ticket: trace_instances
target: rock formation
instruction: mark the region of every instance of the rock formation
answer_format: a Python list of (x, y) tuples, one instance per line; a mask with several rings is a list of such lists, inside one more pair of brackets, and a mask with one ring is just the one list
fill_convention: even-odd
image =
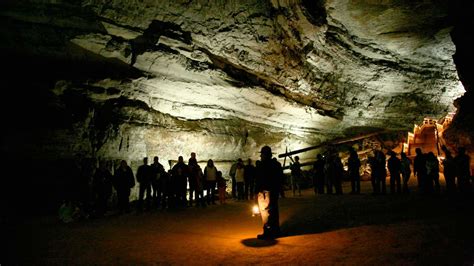
[[(73, 157), (78, 154), (86, 158), (126, 159), (136, 164), (145, 156), (160, 156), (164, 162), (195, 151), (202, 160), (212, 158), (224, 162), (247, 157), (257, 158), (259, 148), (266, 144), (271, 145), (277, 153), (320, 143), (326, 140), (380, 129), (406, 130), (426, 116), (438, 118), (454, 110), (453, 101), (465, 92), (458, 77), (459, 72), (464, 86), (472, 83), (466, 69), (472, 61), (466, 60), (463, 53), (472, 53), (464, 36), (463, 23), (452, 19), (462, 7), (440, 0), (411, 1), (347, 0), (300, 0), (156, 1), (94, 0), (72, 1), (36, 1), (8, 1), (2, 4), (0, 18), (3, 26), (1, 46), (7, 62), (4, 114), (9, 114), (5, 122), (8, 126), (2, 135), (2, 152), (14, 157), (27, 155), (32, 160), (54, 160)], [(20, 115), (20, 111), (27, 112), (27, 116)]]

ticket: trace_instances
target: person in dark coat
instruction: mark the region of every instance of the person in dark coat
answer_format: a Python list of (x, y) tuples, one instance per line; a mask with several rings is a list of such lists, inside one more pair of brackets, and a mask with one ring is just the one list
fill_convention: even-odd
[(165, 178), (165, 171), (163, 165), (159, 163), (159, 157), (155, 155), (154, 160), (152, 165), (151, 163), (152, 175), (152, 179), (151, 183), (153, 191), (152, 197), (155, 205), (159, 208), (159, 207), (164, 205), (163, 202), (164, 198)]
[[(286, 177), (283, 172), (283, 170), (282, 169), (281, 174), (279, 179), (280, 181), (280, 190), (279, 194), (281, 198), (285, 198), (285, 189), (284, 184), (286, 184)], [(274, 164), (279, 165), (280, 169), (282, 167), (281, 163), (278, 161), (276, 157), (273, 157), (272, 160), (276, 163)]]
[(244, 171), (244, 175), (245, 189), (244, 193), (245, 195), (245, 199), (248, 200), (248, 199), (252, 200), (254, 199), (255, 181), (255, 166), (252, 165), (252, 160), (248, 158), (248, 162), (246, 166), (245, 164)]
[(344, 172), (343, 165), (339, 156), (336, 151), (330, 151), (327, 159), (325, 165), (325, 175), (328, 182), (328, 194), (333, 194), (333, 186), (335, 189), (336, 194), (341, 195), (343, 194), (342, 187), (342, 181)]
[(258, 202), (263, 224), (263, 233), (257, 236), (258, 239), (272, 239), (277, 238), (280, 234), (279, 219), (278, 200), (281, 187), (281, 176), (283, 171), (281, 165), (276, 161), (272, 159), (272, 149), (268, 146), (263, 146), (260, 153), (261, 161), (257, 163), (256, 172), (256, 191), (258, 194)]
[(175, 192), (177, 203), (181, 205), (182, 206), (187, 206), (186, 191), (187, 193), (187, 181), (189, 174), (189, 170), (188, 166), (184, 163), (184, 160), (182, 156), (178, 156), (178, 163), (172, 167), (172, 181), (175, 186)]
[(148, 165), (148, 159), (146, 156), (143, 160), (143, 165), (139, 166), (137, 170), (137, 180), (139, 184), (138, 210), (141, 211), (143, 210), (143, 205), (145, 193), (146, 193), (146, 208), (149, 209), (150, 207), (151, 200), (152, 196), (151, 186), (153, 178), (153, 169), (152, 167)]
[(237, 167), (236, 169), (235, 178), (237, 186), (237, 199), (240, 200), (245, 200), (244, 190), (245, 184), (245, 170), (244, 165), (242, 159), (239, 158), (238, 161)]
[(391, 157), (388, 159), (387, 166), (390, 173), (390, 193), (393, 194), (395, 193), (395, 189), (396, 187), (396, 192), (401, 195), (401, 184), (400, 180), (401, 166), (401, 162), (397, 157), (395, 152), (391, 151), (388, 153)]
[(379, 194), (379, 186), (377, 186), (377, 178), (378, 174), (377, 172), (378, 170), (376, 161), (375, 156), (369, 156), (368, 159), (368, 163), (371, 169), (371, 183), (373, 190), (373, 195)]
[(457, 181), (459, 191), (465, 193), (470, 191), (471, 189), (470, 178), (471, 180), (470, 163), (470, 157), (466, 154), (465, 153), (465, 148), (461, 147), (459, 148), (458, 149), (458, 153), (455, 159)]
[(296, 156), (295, 159), (294, 163), (290, 165), (291, 173), (291, 181), (293, 196), (297, 195), (296, 194), (296, 189), (298, 189), (298, 195), (301, 196), (301, 187), (303, 176), (302, 170), (301, 169), (301, 165), (299, 161), (299, 156)]
[(328, 153), (325, 161), (324, 168), (324, 174), (326, 182), (327, 189), (327, 194), (333, 194), (334, 178), (334, 165), (332, 155), (331, 153)]
[(314, 190), (315, 194), (324, 194), (325, 177), (324, 174), (324, 164), (325, 164), (323, 156), (320, 154), (317, 155), (317, 160), (313, 165), (313, 182)]
[(115, 171), (113, 183), (114, 187), (117, 192), (118, 204), (119, 213), (128, 212), (130, 211), (129, 200), (130, 193), (131, 189), (135, 186), (135, 181), (133, 173), (131, 169), (127, 164), (126, 160), (122, 160), (119, 167)]
[(418, 189), (422, 192), (423, 192), (425, 186), (424, 183), (427, 178), (426, 159), (426, 158), (425, 154), (423, 154), (421, 149), (420, 148), (416, 148), (415, 153), (416, 151), (416, 155), (414, 161), (414, 173), (417, 178), (418, 185)]
[(235, 178), (238, 161), (233, 164), (232, 165), (229, 171), (229, 175), (231, 178), (231, 182), (232, 184), (231, 189), (231, 194), (233, 199), (237, 198), (237, 185), (236, 180)]
[(451, 194), (455, 192), (456, 190), (456, 185), (455, 181), (456, 173), (456, 167), (454, 159), (447, 147), (443, 145), (442, 148), (445, 154), (445, 158), (442, 162), (443, 166), (443, 171), (446, 183), (446, 189), (447, 193)]
[(360, 167), (361, 165), (360, 160), (356, 151), (352, 148), (350, 150), (350, 155), (348, 161), (348, 166), (349, 174), (351, 182), (352, 194), (360, 194)]
[(203, 177), (203, 173), (201, 167), (198, 165), (197, 160), (192, 160), (190, 159), (188, 164), (189, 170), (189, 190), (190, 188), (189, 195), (189, 206), (192, 206), (195, 200), (196, 206), (200, 206), (205, 207), (205, 200), (203, 194), (204, 182)]
[(342, 195), (343, 193), (342, 185), (344, 173), (343, 165), (339, 156), (338, 153), (335, 153), (333, 158), (334, 162), (334, 170), (335, 170), (334, 174), (334, 178), (335, 182), (334, 181), (335, 186), (335, 190), (337, 195)]
[(439, 172), (439, 163), (438, 159), (434, 154), (433, 152), (429, 152), (427, 155), (426, 160), (427, 178), (425, 184), (425, 191), (429, 192), (433, 192), (433, 183), (434, 185), (434, 192), (435, 192), (439, 194), (440, 193)]
[(402, 188), (403, 193), (409, 193), (408, 184), (410, 178), (411, 172), (411, 161), (406, 155), (403, 151), (401, 154), (401, 172), (403, 179), (403, 190)]
[(386, 157), (384, 153), (380, 150), (376, 150), (375, 153), (375, 157), (377, 172), (376, 170), (377, 175), (376, 180), (376, 184), (381, 194), (386, 194), (386, 178), (387, 174), (386, 167)]
[(99, 166), (96, 170), (94, 174), (92, 184), (95, 197), (96, 201), (95, 207), (96, 215), (101, 216), (106, 212), (108, 199), (110, 198), (112, 191), (112, 175), (108, 169), (107, 169), (105, 161), (100, 161)]

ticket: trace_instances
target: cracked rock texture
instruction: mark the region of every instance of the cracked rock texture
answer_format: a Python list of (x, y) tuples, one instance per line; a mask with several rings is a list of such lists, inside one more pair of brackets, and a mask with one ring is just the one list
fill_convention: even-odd
[[(453, 101), (465, 92), (458, 77), (459, 67), (451, 58), (457, 50), (449, 33), (464, 23), (452, 19), (460, 7), (453, 8), (447, 1), (435, 0), (414, 1), (392, 0), (304, 0), (296, 1), (274, 0), (183, 1), (121, 0), (45, 1), (12, 1), (3, 3), (0, 13), (2, 39), (0, 45), (8, 64), (6, 102), (2, 111), (12, 113), (5, 121), (9, 126), (2, 135), (2, 152), (14, 156), (26, 155), (32, 160), (55, 160), (79, 155), (86, 158), (127, 159), (135, 168), (142, 157), (159, 155), (163, 163), (194, 151), (201, 160), (216, 159), (227, 169), (228, 162), (240, 157), (257, 159), (261, 145), (271, 145), (277, 153), (318, 144), (327, 140), (381, 129), (406, 130), (427, 115), (438, 119), (454, 109)], [(469, 48), (462, 36), (456, 45)], [(28, 117), (19, 116), (19, 110), (27, 111)], [(303, 158), (312, 158), (315, 153), (306, 153)]]

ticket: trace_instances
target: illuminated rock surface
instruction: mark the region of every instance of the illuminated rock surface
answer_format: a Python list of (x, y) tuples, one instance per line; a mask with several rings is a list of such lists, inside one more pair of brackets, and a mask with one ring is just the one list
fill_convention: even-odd
[(25, 5), (20, 1), (1, 8), (0, 15), (3, 25), (1, 46), (11, 63), (7, 83), (11, 87), (6, 96), (13, 101), (28, 95), (22, 106), (8, 104), (3, 111), (13, 113), (20, 108), (29, 112), (28, 122), (17, 116), (6, 118), (11, 126), (4, 133), (1, 150), (13, 155), (47, 159), (70, 158), (79, 153), (88, 158), (127, 159), (135, 166), (143, 156), (161, 156), (162, 162), (195, 151), (202, 160), (212, 158), (223, 162), (241, 157), (258, 158), (258, 149), (268, 143), (278, 153), (320, 143), (325, 140), (381, 129), (408, 130), (425, 116), (440, 117), (455, 109), (452, 101), (464, 93), (452, 57), (456, 50), (450, 36), (453, 24), (448, 18), (449, 7), (445, 1), (358, 1), (338, 0), (316, 1), (221, 1), (91, 1), (33, 1)]

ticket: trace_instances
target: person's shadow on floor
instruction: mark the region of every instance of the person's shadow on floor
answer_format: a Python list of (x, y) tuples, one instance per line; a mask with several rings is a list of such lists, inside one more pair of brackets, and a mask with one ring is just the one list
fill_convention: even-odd
[(255, 247), (255, 248), (271, 246), (275, 245), (279, 242), (277, 240), (273, 239), (266, 240), (262, 240), (255, 238), (249, 238), (241, 241), (242, 244), (249, 247)]

